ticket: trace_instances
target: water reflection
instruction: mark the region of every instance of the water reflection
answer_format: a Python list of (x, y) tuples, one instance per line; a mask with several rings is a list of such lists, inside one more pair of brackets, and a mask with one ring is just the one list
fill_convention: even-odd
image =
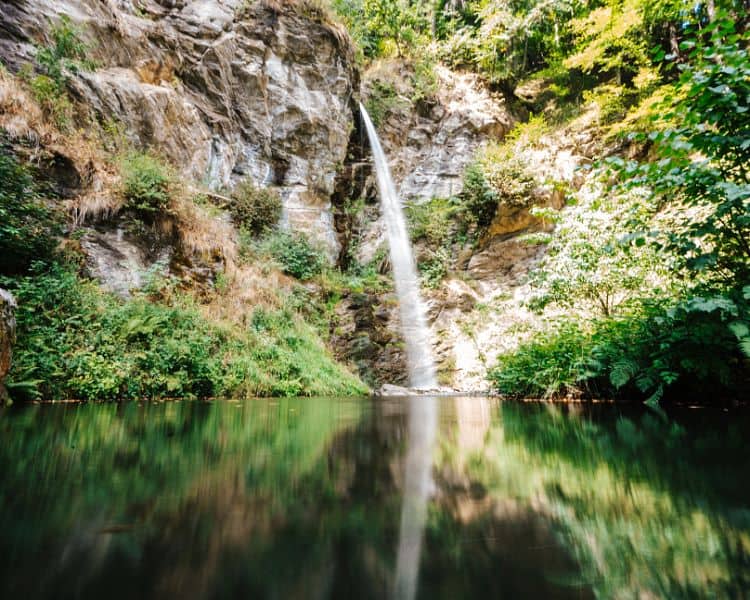
[(403, 501), (400, 524), (400, 533), (396, 566), (395, 595), (396, 600), (412, 600), (416, 593), (420, 562), (423, 535), (427, 514), (427, 502), (434, 483), (431, 475), (433, 464), (433, 454), (437, 422), (437, 399), (430, 397), (412, 397), (407, 400), (409, 425), (408, 451), (406, 456), (403, 492)]
[(626, 413), (612, 406), (571, 411), (547, 406), (500, 404), (485, 399), (459, 398), (416, 403), (409, 422), (409, 401), (310, 399), (242, 402), (42, 406), (11, 408), (0, 415), (0, 554), (0, 597), (51, 598), (389, 598), (395, 589), (424, 598), (744, 597), (750, 587), (750, 511), (746, 491), (750, 465), (744, 443), (750, 430), (746, 415), (703, 411), (676, 413), (669, 422), (647, 412)]

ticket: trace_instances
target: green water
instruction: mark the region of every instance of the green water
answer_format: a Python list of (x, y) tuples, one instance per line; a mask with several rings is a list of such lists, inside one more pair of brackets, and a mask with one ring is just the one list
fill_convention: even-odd
[[(6, 409), (0, 416), (0, 598), (388, 598), (393, 587), (408, 434), (408, 401), (292, 399), (267, 401), (41, 405)], [(482, 398), (441, 398), (427, 517), (418, 576), (418, 598), (742, 598), (750, 596), (750, 462), (747, 449), (750, 420), (745, 413), (708, 410), (676, 411), (667, 422), (654, 413), (606, 406), (564, 408), (529, 404), (505, 404)]]

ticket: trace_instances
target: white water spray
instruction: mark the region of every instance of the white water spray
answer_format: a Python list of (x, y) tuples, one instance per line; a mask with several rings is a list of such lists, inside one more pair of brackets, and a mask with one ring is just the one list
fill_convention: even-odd
[(433, 389), (437, 387), (436, 373), (432, 353), (432, 347), (424, 309), (419, 290), (419, 283), (414, 259), (403, 212), (390, 172), (388, 164), (374, 126), (365, 108), (360, 103), (360, 108), (367, 132), (373, 155), (383, 217), (385, 221), (391, 261), (400, 310), (402, 332), (406, 343), (406, 355), (410, 386), (414, 388)]

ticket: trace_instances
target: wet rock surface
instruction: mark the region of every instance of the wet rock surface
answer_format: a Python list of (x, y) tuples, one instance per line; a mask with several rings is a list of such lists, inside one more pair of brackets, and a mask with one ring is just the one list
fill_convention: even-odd
[(335, 318), (331, 324), (331, 343), (337, 358), (354, 364), (363, 380), (372, 385), (387, 382), (398, 385), (408, 385), (405, 349), (401, 336), (397, 302), (394, 294), (365, 293), (350, 293), (337, 306)]

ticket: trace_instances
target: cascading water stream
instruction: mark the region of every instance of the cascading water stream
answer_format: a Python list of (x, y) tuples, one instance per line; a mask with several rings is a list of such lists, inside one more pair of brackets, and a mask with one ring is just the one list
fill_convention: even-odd
[[(428, 389), (437, 387), (436, 375), (429, 332), (420, 295), (415, 263), (402, 209), (378, 135), (365, 108), (359, 104), (373, 154), (383, 216), (385, 221), (391, 261), (400, 310), (402, 332), (405, 340), (410, 385), (415, 388)], [(413, 600), (416, 595), (422, 544), (427, 512), (427, 501), (433, 484), (431, 476), (432, 458), (437, 427), (437, 403), (435, 397), (412, 397), (409, 403), (409, 446), (406, 457), (402, 507), (394, 589), (394, 597), (398, 600)]]
[(428, 389), (437, 387), (436, 375), (429, 332), (426, 322), (425, 313), (419, 290), (419, 283), (410, 240), (408, 235), (403, 211), (392, 179), (387, 161), (374, 126), (365, 108), (360, 103), (360, 108), (367, 132), (373, 155), (383, 217), (385, 221), (391, 261), (400, 310), (402, 332), (406, 343), (406, 352), (410, 386), (414, 388)]

